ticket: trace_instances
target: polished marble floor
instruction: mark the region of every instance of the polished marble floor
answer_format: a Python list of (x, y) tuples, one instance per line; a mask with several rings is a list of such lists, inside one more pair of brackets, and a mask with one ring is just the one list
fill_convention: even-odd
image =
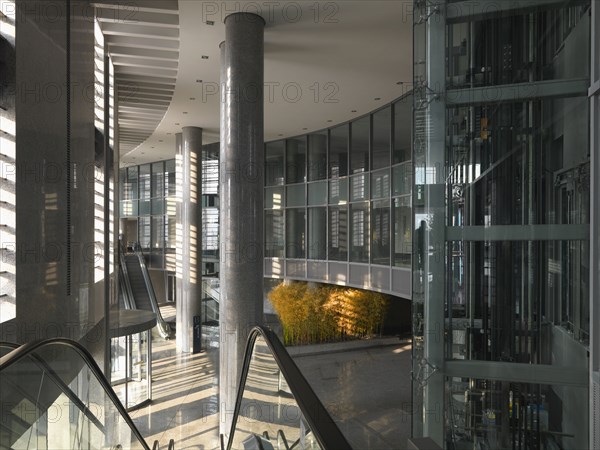
[(151, 448), (156, 439), (159, 440), (160, 449), (168, 449), (169, 440), (173, 439), (177, 450), (185, 449), (210, 450), (219, 448), (217, 404), (217, 355), (215, 350), (196, 355), (178, 354), (175, 350), (175, 341), (156, 339), (153, 343), (153, 370), (152, 403), (131, 413), (133, 420)]
[[(355, 450), (406, 449), (406, 440), (410, 433), (410, 407), (411, 403), (410, 382), (410, 344), (400, 342), (396, 345), (312, 356), (296, 356), (295, 361), (352, 446)], [(219, 449), (217, 404), (217, 385), (218, 349), (213, 349), (199, 355), (177, 354), (175, 350), (175, 342), (156, 339), (153, 344), (153, 403), (131, 413), (134, 421), (151, 448), (155, 440), (159, 441), (161, 449), (167, 449), (170, 438), (175, 440), (175, 449)]]
[(352, 447), (357, 450), (405, 449), (410, 436), (411, 416), (411, 343), (400, 343), (395, 345), (335, 353), (309, 356), (295, 356), (294, 360)]

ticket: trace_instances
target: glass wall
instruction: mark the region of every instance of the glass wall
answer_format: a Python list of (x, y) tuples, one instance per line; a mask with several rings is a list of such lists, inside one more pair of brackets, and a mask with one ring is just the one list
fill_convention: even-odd
[(386, 266), (410, 267), (412, 249), (411, 204), (412, 163), (410, 154), (412, 95), (408, 94), (391, 104), (349, 123), (299, 137), (267, 143), (265, 147), (265, 257), (339, 261)]
[[(129, 242), (139, 242), (146, 256), (148, 267), (174, 272), (176, 268), (177, 223), (176, 210), (176, 168), (175, 159), (122, 168), (120, 175), (121, 217), (125, 224), (121, 232), (125, 234)], [(202, 245), (203, 249), (202, 256), (204, 274), (218, 273), (219, 225), (218, 178), (219, 172), (219, 143), (204, 145), (202, 151), (203, 158), (202, 171)]]
[[(589, 261), (590, 209), (589, 74), (590, 36), (589, 1), (572, 7), (550, 6), (527, 10), (505, 3), (499, 12), (489, 10), (476, 15), (448, 4), (446, 22), (432, 18), (415, 23), (415, 61), (425, 62), (415, 64), (414, 159), (414, 207), (415, 249), (413, 271), (415, 397), (414, 434), (428, 436), (453, 448), (588, 448), (588, 410), (584, 394), (575, 408), (572, 392), (563, 387), (565, 372), (576, 391), (588, 390), (588, 349), (590, 332)], [(399, 164), (392, 189), (400, 196), (394, 206), (395, 229), (403, 227), (402, 194), (411, 177)], [(546, 386), (525, 384), (526, 374), (544, 368)], [(440, 399), (444, 397), (445, 423), (423, 412), (439, 406)], [(419, 4), (417, 18), (437, 14), (429, 5)], [(395, 135), (395, 155), (403, 150)], [(452, 377), (444, 378), (444, 370), (452, 370)]]

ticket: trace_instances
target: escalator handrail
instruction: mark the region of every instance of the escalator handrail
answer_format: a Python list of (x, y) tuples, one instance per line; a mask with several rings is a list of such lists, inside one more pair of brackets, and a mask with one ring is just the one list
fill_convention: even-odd
[(19, 346), (9, 353), (0, 358), (0, 373), (4, 370), (30, 355), (37, 350), (50, 345), (62, 345), (75, 351), (82, 358), (84, 362), (94, 375), (108, 397), (114, 405), (127, 425), (138, 440), (143, 446), (145, 450), (150, 450), (145, 440), (133, 422), (131, 418), (90, 353), (84, 346), (77, 342), (64, 338), (53, 338), (26, 343)]
[(227, 445), (227, 450), (232, 449), (234, 435), (240, 410), (255, 343), (257, 338), (261, 336), (270, 350), (294, 397), (313, 435), (324, 450), (343, 450), (352, 448), (297, 366), (275, 333), (266, 327), (256, 325), (250, 332), (247, 342), (232, 423)]
[(136, 242), (133, 245), (133, 249), (140, 263), (141, 270), (148, 293), (151, 306), (157, 317), (157, 322), (159, 329), (165, 335), (162, 337), (167, 337), (171, 334), (169, 325), (164, 320), (161, 313), (153, 286), (150, 279), (144, 255), (140, 244)]

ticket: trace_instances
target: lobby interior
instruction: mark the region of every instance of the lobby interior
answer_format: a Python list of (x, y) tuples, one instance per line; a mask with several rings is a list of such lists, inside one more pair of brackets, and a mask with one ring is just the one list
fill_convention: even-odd
[[(600, 161), (600, 3), (596, 0), (533, 0), (513, 2), (463, 0), (270, 2), (173, 0), (2, 0), (0, 20), (0, 244), (0, 392), (2, 448), (95, 448), (168, 446), (172, 438), (176, 448), (288, 448), (293, 443), (304, 448), (586, 449), (600, 447)], [(342, 287), (386, 294), (390, 304), (380, 336), (357, 345), (345, 342), (332, 350), (280, 348), (281, 326), (267, 295), (279, 283)], [(93, 358), (92, 369), (65, 350), (34, 350), (34, 343), (54, 338), (74, 340)], [(92, 417), (98, 394), (89, 390), (97, 376), (111, 384), (121, 405), (103, 407), (103, 417)], [(56, 373), (80, 402), (54, 388), (31, 410), (36, 397), (17, 397), (15, 392), (41, 392)], [(52, 422), (52, 410), (65, 396), (84, 411)], [(90, 424), (106, 431), (97, 447)], [(107, 405), (114, 397), (97, 387)]]

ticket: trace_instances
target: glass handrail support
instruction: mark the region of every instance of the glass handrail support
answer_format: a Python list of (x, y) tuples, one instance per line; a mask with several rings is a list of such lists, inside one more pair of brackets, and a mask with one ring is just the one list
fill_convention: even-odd
[(108, 449), (112, 448), (133, 449), (148, 449), (147, 445), (90, 354), (81, 344), (65, 339), (57, 338), (27, 344), (14, 348), (14, 344), (0, 343), (0, 406), (2, 410), (0, 420), (0, 448), (28, 449), (41, 448), (69, 448), (80, 449), (87, 448)]
[(223, 448), (228, 450), (249, 449), (317, 449), (338, 450), (351, 449), (351, 447), (328, 412), (318, 398), (275, 333), (265, 327), (256, 326), (249, 334), (230, 434), (221, 441), (228, 443)]

